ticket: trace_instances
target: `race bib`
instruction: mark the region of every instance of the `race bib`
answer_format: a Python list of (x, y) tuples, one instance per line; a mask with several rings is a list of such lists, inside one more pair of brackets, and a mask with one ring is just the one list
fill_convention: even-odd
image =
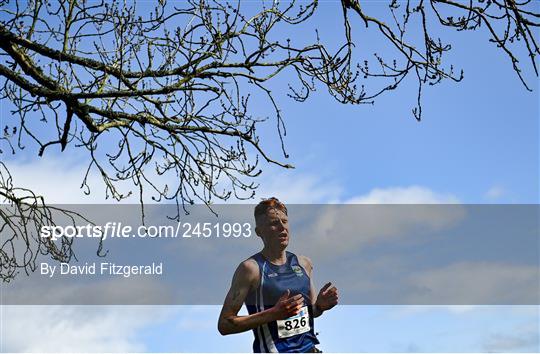
[(286, 338), (303, 333), (308, 332), (310, 329), (308, 306), (304, 306), (297, 315), (291, 317), (284, 320), (278, 320), (277, 323), (278, 334), (279, 338)]

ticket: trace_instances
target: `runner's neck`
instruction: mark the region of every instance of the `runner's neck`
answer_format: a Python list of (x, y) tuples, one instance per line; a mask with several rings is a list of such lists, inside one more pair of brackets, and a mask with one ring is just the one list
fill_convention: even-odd
[(261, 252), (262, 255), (266, 260), (275, 265), (282, 265), (286, 264), (287, 260), (287, 258), (285, 250), (275, 250), (264, 248)]

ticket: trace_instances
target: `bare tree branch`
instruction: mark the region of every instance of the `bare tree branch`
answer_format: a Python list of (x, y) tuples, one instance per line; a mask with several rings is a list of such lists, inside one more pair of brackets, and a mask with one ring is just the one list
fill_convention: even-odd
[[(39, 0), (0, 0), (0, 100), (10, 101), (11, 113), (3, 128), (1, 154), (14, 154), (28, 146), (41, 157), (56, 146), (62, 151), (81, 147), (87, 152), (88, 164), (82, 183), (85, 193), (92, 193), (87, 182), (91, 172), (101, 176), (107, 196), (119, 201), (136, 193), (142, 205), (146, 194), (160, 202), (176, 202), (177, 212), (196, 202), (209, 205), (217, 200), (252, 198), (258, 185), (252, 179), (260, 174), (259, 159), (286, 168), (293, 167), (269, 154), (258, 133), (266, 122), (274, 122), (284, 158), (288, 158), (284, 142), (286, 132), (280, 100), (273, 86), (279, 76), (286, 81), (289, 97), (300, 102), (306, 101), (314, 90), (323, 88), (339, 102), (346, 104), (373, 103), (378, 96), (396, 89), (409, 77), (417, 83), (418, 91), (413, 115), (420, 121), (422, 114), (422, 95), (426, 87), (448, 80), (459, 82), (465, 75), (443, 60), (453, 47), (440, 38), (441, 29), (483, 31), (510, 61), (519, 79), (529, 89), (521, 62), (524, 51), (534, 72), (538, 77), (537, 58), (540, 51), (533, 31), (540, 25), (540, 16), (530, 0), (450, 0), (388, 1), (386, 16), (371, 14), (367, 4), (358, 0), (343, 0), (336, 7), (336, 15), (343, 16), (343, 29), (325, 28), (324, 24), (316, 23), (314, 32), (304, 36), (294, 36), (320, 13), (317, 1), (298, 1), (249, 3), (202, 0), (175, 2), (158, 1), (149, 8), (149, 3), (65, 0), (54, 2)], [(2, 279), (10, 280), (18, 267), (32, 272), (35, 256), (41, 252), (50, 254), (56, 259), (69, 259), (72, 254), (70, 243), (58, 247), (26, 234), (29, 229), (54, 220), (43, 199), (33, 192), (15, 188), (3, 163), (0, 167), (0, 195), (13, 212), (1, 214), (11, 236), (1, 241)], [(357, 60), (358, 32), (376, 31), (391, 53), (373, 53), (370, 60)], [(32, 256), (21, 263), (15, 259), (15, 239), (23, 241)], [(321, 40), (323, 31), (338, 40), (327, 44)], [(261, 114), (255, 105), (265, 108)]]

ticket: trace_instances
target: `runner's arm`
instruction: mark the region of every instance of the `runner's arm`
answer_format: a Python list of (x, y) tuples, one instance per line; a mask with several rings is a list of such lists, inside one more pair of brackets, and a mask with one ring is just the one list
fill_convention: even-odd
[[(330, 283), (325, 284), (325, 285), (317, 296), (316, 288), (315, 288), (313, 280), (313, 264), (311, 260), (307, 257), (303, 256), (299, 256), (299, 262), (304, 268), (308, 275), (310, 279), (310, 294), (312, 305), (312, 312), (314, 318), (321, 316), (323, 312), (332, 308), (337, 304), (338, 298), (337, 289)], [(321, 306), (318, 302), (319, 299), (325, 305)]]
[(259, 278), (259, 272), (258, 265), (253, 260), (248, 260), (241, 263), (234, 274), (231, 287), (225, 299), (218, 321), (218, 329), (221, 334), (225, 335), (243, 332), (253, 329), (261, 325), (277, 320), (284, 319), (297, 314), (301, 308), (303, 302), (300, 294), (289, 298), (289, 291), (281, 297), (277, 304), (271, 308), (251, 315), (241, 316), (237, 315), (250, 290), (258, 286)]
[(224, 302), (218, 321), (218, 330), (223, 335), (243, 332), (255, 328), (264, 323), (269, 322), (268, 313), (261, 312), (250, 316), (238, 316), (238, 313), (244, 302), (250, 290), (257, 281), (258, 269), (258, 265), (248, 260), (241, 263), (236, 270), (229, 290)]
[(308, 257), (304, 256), (299, 256), (299, 261), (305, 270), (309, 277), (310, 281), (310, 294), (312, 309), (312, 313), (314, 318), (319, 317), (324, 312), (317, 308), (316, 303), (317, 295), (313, 280), (313, 266), (312, 262)]

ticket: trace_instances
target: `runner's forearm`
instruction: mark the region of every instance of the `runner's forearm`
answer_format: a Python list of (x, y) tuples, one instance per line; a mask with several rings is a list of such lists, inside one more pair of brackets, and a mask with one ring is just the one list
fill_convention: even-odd
[(236, 315), (232, 316), (226, 317), (220, 320), (218, 327), (219, 331), (223, 335), (238, 333), (244, 332), (255, 328), (262, 325), (276, 320), (275, 316), (272, 310), (268, 309), (251, 315), (239, 316)]

